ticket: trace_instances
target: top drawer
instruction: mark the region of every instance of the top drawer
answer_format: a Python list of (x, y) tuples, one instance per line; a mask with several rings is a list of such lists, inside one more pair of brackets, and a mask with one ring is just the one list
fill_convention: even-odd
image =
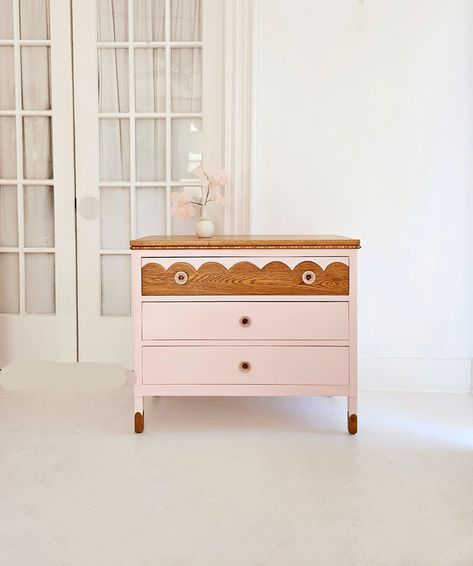
[(144, 258), (141, 273), (142, 296), (149, 296), (248, 295), (349, 295), (349, 273), (348, 258), (340, 257), (315, 257), (313, 258), (256, 259), (238, 258), (206, 259), (178, 261), (161, 258)]

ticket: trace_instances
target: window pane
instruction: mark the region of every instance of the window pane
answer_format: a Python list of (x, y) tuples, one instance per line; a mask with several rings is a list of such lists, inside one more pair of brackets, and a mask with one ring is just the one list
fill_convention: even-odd
[(165, 72), (165, 50), (160, 48), (156, 49), (146, 48), (144, 49), (135, 49), (135, 103), (137, 112), (165, 112), (166, 81)]
[(202, 123), (201, 119), (187, 119), (181, 118), (172, 120), (172, 176), (173, 180), (180, 181), (196, 180), (190, 172), (199, 165), (202, 160), (203, 145), (203, 141)]
[(104, 112), (128, 112), (129, 108), (128, 67), (128, 49), (116, 49), (108, 48), (98, 50), (98, 65), (99, 79), (98, 83), (99, 111)]
[(20, 0), (20, 33), (21, 39), (50, 39), (49, 9), (49, 0)]
[(172, 50), (171, 59), (172, 64), (171, 68), (172, 86), (172, 112), (201, 112), (202, 108), (202, 52), (200, 48), (192, 49), (181, 48)]
[(138, 119), (136, 122), (136, 177), (138, 181), (164, 181), (165, 177), (165, 120), (161, 119)]
[(128, 188), (122, 187), (101, 188), (101, 245), (102, 249), (128, 249), (130, 240), (130, 192)]
[(101, 314), (115, 316), (129, 316), (131, 312), (131, 282), (130, 255), (101, 255)]
[(135, 41), (165, 41), (165, 0), (155, 0), (150, 2), (149, 0), (135, 0), (134, 30), (135, 36)]
[(24, 205), (25, 233), (24, 235), (26, 247), (53, 247), (55, 243), (54, 224), (54, 190), (52, 186), (24, 186)]
[(53, 175), (52, 150), (51, 127), (51, 117), (36, 117), (24, 117), (23, 120), (24, 137), (23, 141), (24, 161), (24, 178), (29, 179), (52, 179)]
[(128, 41), (128, 0), (97, 0), (97, 41)]
[(140, 238), (149, 235), (161, 235), (166, 233), (166, 191), (164, 187), (154, 188), (142, 187), (136, 189), (136, 238)]
[(0, 46), (0, 68), (2, 73), (2, 77), (0, 81), (0, 110), (15, 110), (15, 80), (14, 57), (14, 48), (11, 46)]
[(18, 218), (17, 195), (17, 190), (16, 186), (0, 185), (0, 247), (14, 247), (18, 246)]
[(27, 313), (38, 314), (50, 314), (55, 313), (55, 256), (51, 253), (27, 253), (25, 256), (25, 291), (26, 295), (25, 300), (25, 308)]
[(13, 19), (12, 0), (0, 0), (0, 39), (13, 39)]
[(28, 47), (21, 48), (22, 93), (23, 109), (28, 110), (48, 110), (51, 108), (50, 87), (50, 47)]
[(15, 253), (0, 253), (0, 313), (19, 313), (19, 255)]
[(7, 179), (12, 179), (16, 178), (16, 132), (15, 117), (0, 117), (0, 178)]
[(172, 41), (201, 41), (201, 0), (171, 0), (171, 37)]
[(99, 124), (100, 168), (100, 179), (103, 181), (128, 181), (130, 178), (130, 152), (129, 129), (129, 119), (101, 119)]

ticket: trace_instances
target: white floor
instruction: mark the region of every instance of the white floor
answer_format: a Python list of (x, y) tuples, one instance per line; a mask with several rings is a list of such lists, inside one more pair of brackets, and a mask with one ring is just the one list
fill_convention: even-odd
[(340, 566), (371, 565), (442, 566), (473, 565), (473, 396), (468, 394), (374, 393), (361, 395), (359, 411), (359, 434), (351, 437), (345, 431), (345, 399), (235, 398), (169, 398), (148, 400), (144, 435), (132, 434), (132, 393), (129, 386), (86, 394), (6, 394), (0, 398), (0, 564), (11, 566), (108, 566), (112, 565), (207, 566)]

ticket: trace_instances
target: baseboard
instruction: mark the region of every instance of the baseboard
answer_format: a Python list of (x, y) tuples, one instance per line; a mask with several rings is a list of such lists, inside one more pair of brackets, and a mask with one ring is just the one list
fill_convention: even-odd
[(424, 391), (447, 392), (468, 392), (472, 390), (472, 360), (468, 358), (462, 359), (401, 358), (382, 358), (360, 357), (359, 362), (359, 391)]

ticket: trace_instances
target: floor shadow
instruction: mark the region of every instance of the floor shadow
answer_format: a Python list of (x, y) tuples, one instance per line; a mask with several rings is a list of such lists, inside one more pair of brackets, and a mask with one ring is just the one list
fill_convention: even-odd
[(333, 397), (163, 397), (147, 399), (145, 406), (145, 432), (175, 432), (229, 430), (254, 432), (255, 430), (284, 432), (319, 432), (325, 434), (346, 435), (346, 399)]

